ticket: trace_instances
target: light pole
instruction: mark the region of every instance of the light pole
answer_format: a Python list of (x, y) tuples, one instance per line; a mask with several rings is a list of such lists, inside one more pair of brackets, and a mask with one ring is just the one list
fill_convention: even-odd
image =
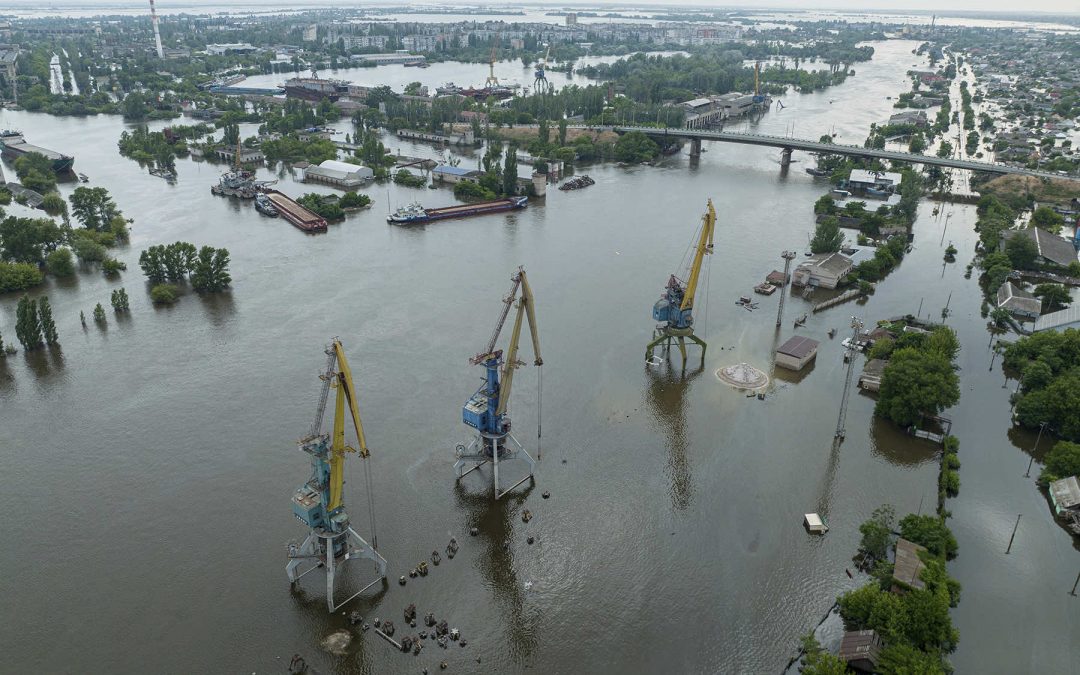
[(1047, 422), (1044, 421), (1040, 423), (1040, 429), (1039, 433), (1037, 437), (1036, 443), (1033, 449), (1031, 458), (1028, 466), (1027, 471), (1024, 476), (1026, 477), (1030, 477), (1030, 470), (1032, 466), (1034, 459), (1034, 455), (1037, 451), (1041, 440), (1041, 437), (1046, 426)]

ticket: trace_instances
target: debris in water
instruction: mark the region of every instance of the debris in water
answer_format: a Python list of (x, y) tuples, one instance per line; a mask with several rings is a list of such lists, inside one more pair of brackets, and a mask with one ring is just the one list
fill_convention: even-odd
[(529, 536), (526, 541), (527, 541), (527, 544), (532, 545), (534, 542), (534, 538), (533, 536)]
[(403, 652), (407, 652), (411, 651), (413, 644), (413, 639), (407, 635), (402, 638), (401, 643)]
[(460, 638), (460, 633), (458, 629), (454, 628), (450, 630), (449, 636), (451, 640), (456, 641)]
[(322, 641), (321, 646), (327, 651), (333, 654), (338, 655), (345, 654), (348, 647), (352, 639), (352, 635), (346, 630), (341, 630), (331, 634)]
[(433, 564), (437, 566), (441, 561), (441, 556), (437, 551), (433, 551), (431, 558)]
[(525, 509), (522, 514), (522, 522), (528, 523), (532, 518), (531, 510)]
[(407, 622), (415, 620), (416, 614), (416, 609), (415, 604), (409, 604), (404, 610), (404, 618)]
[(399, 577), (399, 585), (403, 586), (406, 585), (407, 581), (405, 576), (403, 575)]
[(429, 627), (436, 625), (436, 620), (433, 613), (430, 612), (425, 615), (424, 620), (425, 625)]
[(395, 627), (393, 622), (390, 620), (383, 622), (382, 631), (388, 636), (392, 637), (395, 631)]
[(459, 643), (461, 647), (465, 647), (467, 644), (467, 640), (463, 639), (462, 638), (459, 642)]
[(381, 619), (377, 617), (376, 617), (373, 622), (373, 623), (376, 628), (380, 627), (381, 623)]
[(470, 530), (470, 534), (473, 536), (477, 536), (479, 532), (478, 528), (473, 526)]
[(531, 581), (526, 581), (524, 584), (524, 590), (529, 590), (533, 587), (533, 582)]
[(350, 625), (355, 625), (360, 623), (364, 620), (362, 616), (358, 610), (353, 610), (349, 615), (349, 620)]
[(440, 664), (440, 669), (442, 669), (444, 670), (448, 668), (448, 665), (446, 661), (442, 661)]
[(544, 491), (542, 494), (542, 498), (544, 499), (548, 499), (550, 496), (550, 492), (548, 491)]
[(440, 620), (436, 626), (436, 634), (441, 637), (447, 634), (449, 629), (448, 624), (446, 620)]

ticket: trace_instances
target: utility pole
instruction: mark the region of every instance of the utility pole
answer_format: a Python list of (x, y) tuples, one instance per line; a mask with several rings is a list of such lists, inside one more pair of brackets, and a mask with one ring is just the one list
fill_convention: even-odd
[(1040, 423), (1040, 430), (1034, 447), (1032, 453), (1027, 470), (1024, 477), (1030, 477), (1030, 470), (1032, 466), (1034, 460), (1034, 456), (1038, 449), (1041, 439), (1041, 437), (1046, 426), (1047, 422), (1044, 421)]
[(1008, 554), (1010, 553), (1013, 542), (1020, 520), (1022, 514), (1018, 514), (1018, 515), (1007, 549), (1005, 553)]
[(781, 253), (784, 260), (784, 269), (781, 287), (781, 294), (779, 302), (776, 324), (778, 329), (781, 325), (784, 306), (786, 297), (789, 278), (790, 261), (796, 257), (796, 252), (786, 250)]
[(850, 347), (844, 352), (847, 359), (847, 368), (836, 429), (834, 437), (838, 442), (844, 438), (846, 434), (845, 424), (846, 414), (855, 359), (856, 346), (863, 324), (863, 320), (853, 316), (851, 320), (851, 325), (853, 330)]

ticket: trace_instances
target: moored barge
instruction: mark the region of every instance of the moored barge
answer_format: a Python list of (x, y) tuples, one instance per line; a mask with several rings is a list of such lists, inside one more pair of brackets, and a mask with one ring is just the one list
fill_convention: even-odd
[(393, 214), (387, 216), (387, 222), (402, 224), (422, 223), (438, 220), (496, 213), (521, 209), (526, 207), (529, 198), (522, 196), (437, 208), (426, 209), (415, 203), (399, 209)]

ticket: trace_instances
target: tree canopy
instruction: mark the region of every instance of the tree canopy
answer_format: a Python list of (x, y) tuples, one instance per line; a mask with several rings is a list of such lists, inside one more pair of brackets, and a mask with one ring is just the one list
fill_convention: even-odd
[(939, 352), (908, 347), (894, 350), (885, 368), (875, 413), (889, 419), (902, 426), (918, 425), (924, 415), (935, 415), (957, 403), (960, 397), (959, 380), (950, 360)]
[(816, 254), (823, 253), (835, 252), (840, 250), (843, 244), (844, 238), (844, 234), (840, 231), (838, 219), (832, 215), (823, 219), (816, 225), (815, 232), (810, 244), (812, 252)]

